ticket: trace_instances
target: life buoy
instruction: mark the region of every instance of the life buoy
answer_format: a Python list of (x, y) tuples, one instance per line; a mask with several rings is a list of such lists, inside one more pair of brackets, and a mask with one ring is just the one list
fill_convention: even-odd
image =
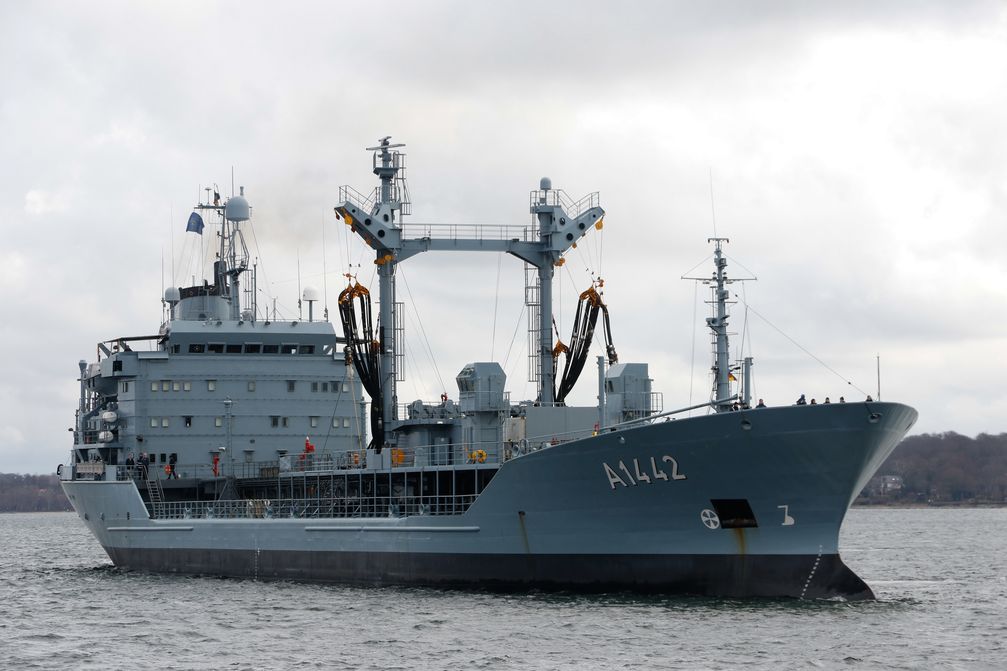
[(470, 454), (470, 460), (474, 463), (485, 463), (487, 458), (487, 454), (483, 449), (479, 449), (474, 451)]
[(165, 465), (164, 467), (164, 471), (166, 475), (171, 475), (171, 466), (169, 465)]

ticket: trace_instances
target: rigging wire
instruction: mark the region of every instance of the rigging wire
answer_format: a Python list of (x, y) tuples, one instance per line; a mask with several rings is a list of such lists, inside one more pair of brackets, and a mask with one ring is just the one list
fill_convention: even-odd
[(327, 321), (328, 319), (328, 314), (327, 287), (328, 279), (327, 275), (325, 233), (325, 217), (323, 213), (321, 224), (322, 250), (323, 272), (323, 286), (324, 308), (324, 316)]
[[(689, 398), (689, 406), (693, 406), (693, 400), (694, 380), (696, 339), (698, 312), (698, 290), (700, 282), (698, 280), (694, 282), (694, 301), (692, 350), (690, 360), (691, 360)], [(692, 410), (689, 410), (689, 416), (691, 417)]]
[(503, 362), (502, 367), (506, 370), (508, 361), (509, 361), (514, 342), (516, 341), (519, 330), (523, 322), (525, 313), (527, 308), (527, 304), (523, 304), (516, 323), (514, 331)]
[[(265, 266), (259, 245), (258, 245), (254, 222), (251, 220), (248, 221), (248, 228), (251, 233), (254, 247), (255, 247), (257, 263), (256, 264), (256, 288), (267, 298), (265, 312), (267, 322), (269, 318), (268, 306), (270, 301), (275, 301), (276, 297), (265, 290), (269, 285), (268, 278), (265, 271)], [(261, 271), (262, 275), (262, 282), (258, 282), (258, 276)], [(256, 305), (258, 305), (258, 297), (256, 297)]]
[[(339, 404), (342, 397), (343, 391), (342, 387), (345, 382), (339, 382), (339, 390), (333, 403), (333, 409), (328, 424), (325, 435), (322, 442), (322, 451), (324, 452), (333, 429), (336, 418), (336, 414), (339, 408)], [(348, 387), (352, 389), (352, 384), (348, 385)]]
[(751, 279), (757, 279), (757, 275), (741, 263), (732, 257), (730, 257), (726, 254), (723, 256), (730, 261), (732, 265), (735, 265), (740, 267), (748, 273), (751, 277)]
[(756, 315), (788, 340), (806, 354), (835, 375), (862, 394), (869, 395), (851, 381), (831, 367), (818, 357), (812, 353), (770, 321), (770, 320), (750, 306), (740, 297), (735, 292), (735, 297), (745, 305), (746, 309), (750, 309), (752, 313)]
[(405, 286), (417, 320), (424, 343), (430, 355), (435, 374), (442, 389), (446, 389), (442, 378), (436, 363), (431, 346), (421, 319), (418, 312), (415, 299), (414, 299), (406, 277), (401, 268), (398, 268), (399, 272)]
[[(749, 328), (749, 324), (746, 283), (742, 282), (742, 304), (745, 305), (745, 328), (742, 337), (742, 347), (744, 353), (744, 346), (747, 339), (747, 348), (748, 356), (753, 356), (753, 348), (751, 342), (751, 328)], [(754, 380), (750, 384), (750, 390), (753, 396), (757, 397)]]
[(712, 222), (714, 233), (714, 237), (720, 237), (717, 235), (716, 220), (714, 201), (713, 181), (712, 170), (712, 166), (709, 169), (709, 176), (710, 198)]
[(175, 263), (174, 246), (173, 215), (173, 207), (170, 207), (169, 224), (169, 233), (171, 257), (171, 272), (172, 286), (175, 286), (175, 269), (174, 265)]
[(688, 275), (701, 266), (706, 264), (714, 256), (711, 254), (705, 257), (704, 259), (682, 274), (682, 279), (693, 279), (687, 277)]
[(494, 299), (494, 305), (491, 338), (491, 351), (489, 361), (494, 361), (495, 344), (495, 340), (500, 290), (501, 264), (502, 265), (503, 254), (497, 254), (498, 261), (496, 283)]

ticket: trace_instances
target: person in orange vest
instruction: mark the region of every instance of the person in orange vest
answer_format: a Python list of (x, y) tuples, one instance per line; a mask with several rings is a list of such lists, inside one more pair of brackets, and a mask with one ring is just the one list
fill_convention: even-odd
[(310, 466), (311, 462), (311, 456), (315, 451), (315, 447), (310, 441), (309, 437), (305, 437), (305, 445), (304, 452), (300, 455), (299, 460), (305, 465)]
[(212, 454), (212, 472), (215, 477), (219, 475), (219, 463), (220, 459), (219, 454)]

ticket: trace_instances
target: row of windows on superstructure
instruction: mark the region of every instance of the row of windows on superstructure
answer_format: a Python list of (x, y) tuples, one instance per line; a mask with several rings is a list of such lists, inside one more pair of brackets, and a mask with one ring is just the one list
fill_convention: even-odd
[[(316, 351), (316, 345), (291, 344), (238, 343), (234, 344), (218, 343), (189, 343), (188, 348), (188, 353), (195, 354), (205, 353), (210, 354), (256, 354), (313, 355)], [(321, 351), (325, 355), (331, 355), (333, 351), (333, 345), (323, 345)], [(175, 343), (172, 347), (172, 353), (180, 353), (182, 345)]]
[[(270, 425), (275, 428), (290, 428), (290, 418), (285, 416), (270, 416)], [(150, 428), (170, 428), (170, 417), (149, 417)], [(352, 419), (348, 417), (332, 417), (331, 422), (331, 428), (351, 428)], [(322, 418), (318, 416), (308, 416), (308, 428), (318, 428)], [(192, 428), (194, 416), (181, 416), (181, 420), (184, 428)], [(214, 428), (223, 428), (224, 420), (223, 416), (216, 416), (214, 420)]]
[[(150, 383), (150, 392), (159, 392), (180, 391), (189, 392), (192, 388), (192, 381), (155, 380)], [(318, 382), (314, 380), (311, 384), (311, 392), (335, 393), (340, 391), (349, 393), (349, 386), (347, 382), (330, 381)], [(297, 380), (286, 380), (287, 392), (295, 392), (297, 388)], [(207, 391), (216, 391), (217, 385), (217, 380), (206, 380)], [(256, 380), (247, 380), (247, 389), (250, 393), (256, 391)], [(120, 382), (120, 391), (129, 392), (129, 382)]]

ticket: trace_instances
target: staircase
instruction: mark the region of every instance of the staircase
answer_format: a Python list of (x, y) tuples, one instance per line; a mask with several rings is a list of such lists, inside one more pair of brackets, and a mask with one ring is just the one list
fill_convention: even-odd
[(147, 474), (147, 490), (151, 505), (151, 516), (156, 519), (163, 515), (164, 501), (164, 496), (162, 487), (160, 481), (157, 477), (157, 469), (149, 468)]

